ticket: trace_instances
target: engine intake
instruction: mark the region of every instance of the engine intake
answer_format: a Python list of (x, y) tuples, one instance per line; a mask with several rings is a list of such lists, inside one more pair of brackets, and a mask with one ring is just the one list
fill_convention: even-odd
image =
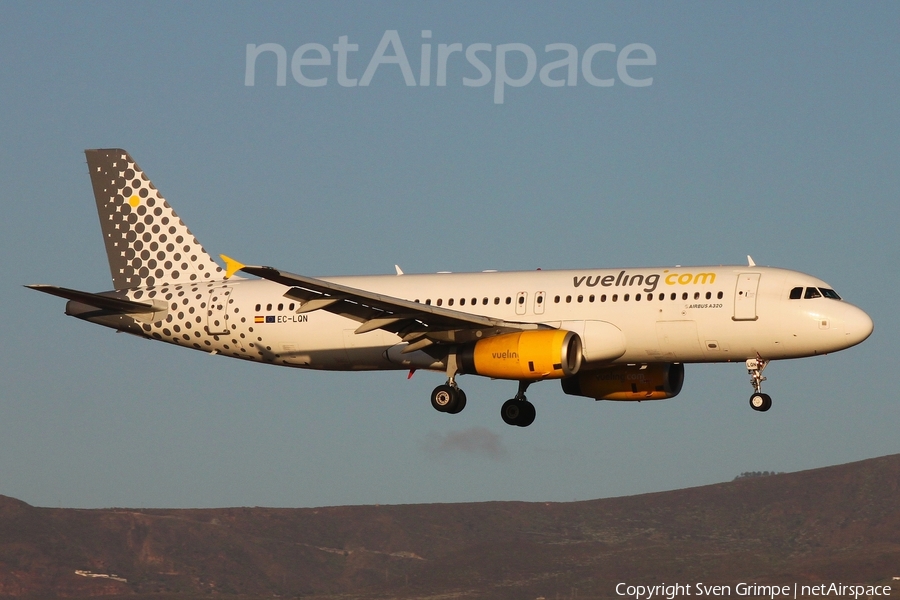
[(682, 389), (684, 378), (684, 366), (680, 363), (651, 363), (653, 364), (620, 366), (585, 371), (561, 381), (563, 391), (567, 394), (590, 397), (599, 400), (634, 401), (667, 399), (676, 396)]
[(462, 346), (457, 353), (458, 365), (462, 373), (475, 374), (500, 379), (527, 380), (554, 379), (573, 376), (578, 373), (582, 360), (582, 345), (580, 337), (572, 331), (560, 330), (539, 330), (505, 334), (488, 338)]

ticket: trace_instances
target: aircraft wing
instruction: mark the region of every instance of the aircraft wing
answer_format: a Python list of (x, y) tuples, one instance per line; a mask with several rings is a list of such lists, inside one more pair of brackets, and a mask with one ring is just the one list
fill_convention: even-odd
[(548, 328), (542, 324), (509, 322), (503, 320), (410, 301), (305, 276), (293, 274), (270, 267), (241, 265), (237, 270), (290, 287), (284, 296), (301, 302), (298, 314), (321, 309), (361, 323), (355, 333), (363, 333), (377, 329), (382, 329), (396, 334), (410, 344), (403, 352), (409, 352), (435, 344), (457, 344), (511, 332)]

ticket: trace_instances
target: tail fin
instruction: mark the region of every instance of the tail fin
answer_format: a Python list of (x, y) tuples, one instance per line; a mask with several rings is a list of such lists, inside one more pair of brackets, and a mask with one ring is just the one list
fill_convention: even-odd
[(121, 149), (85, 150), (114, 287), (118, 290), (159, 285), (163, 283), (186, 283), (221, 279), (225, 273), (199, 243), (127, 152)]

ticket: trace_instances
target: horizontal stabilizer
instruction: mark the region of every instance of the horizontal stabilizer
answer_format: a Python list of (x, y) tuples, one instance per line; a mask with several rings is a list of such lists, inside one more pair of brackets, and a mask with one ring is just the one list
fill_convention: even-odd
[(50, 285), (37, 284), (35, 285), (26, 285), (25, 287), (98, 308), (126, 314), (140, 314), (158, 312), (160, 308), (150, 304), (117, 298)]

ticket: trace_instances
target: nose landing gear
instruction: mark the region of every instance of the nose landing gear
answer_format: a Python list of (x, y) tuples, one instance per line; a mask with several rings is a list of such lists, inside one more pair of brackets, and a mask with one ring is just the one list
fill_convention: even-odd
[(751, 396), (749, 401), (751, 408), (760, 412), (764, 412), (770, 409), (772, 405), (772, 400), (769, 395), (761, 392), (761, 383), (767, 379), (762, 374), (769, 361), (763, 359), (758, 356), (754, 359), (748, 359), (746, 362), (748, 373), (751, 377), (751, 383), (755, 391)]

